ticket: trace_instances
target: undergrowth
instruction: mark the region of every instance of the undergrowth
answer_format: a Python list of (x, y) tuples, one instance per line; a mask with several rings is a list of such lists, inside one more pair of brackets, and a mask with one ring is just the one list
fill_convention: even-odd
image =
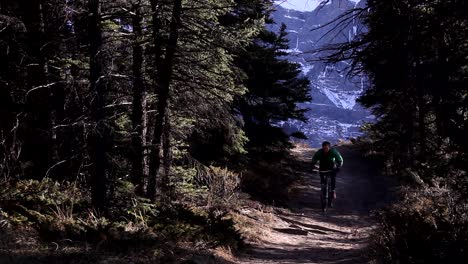
[(433, 160), (428, 160), (424, 163), (415, 163), (409, 168), (395, 161), (393, 156), (367, 138), (358, 138), (352, 143), (383, 172), (381, 174), (398, 179), (399, 185), (399, 191), (393, 194), (399, 198), (393, 204), (375, 212), (376, 219), (379, 226), (375, 229), (369, 248), (369, 256), (373, 264), (384, 264), (405, 263), (412, 264), (435, 263), (464, 263), (468, 256), (468, 202), (465, 189), (466, 183), (466, 173), (449, 166), (449, 163), (454, 160), (445, 152), (441, 151), (442, 155), (434, 155)]
[(407, 189), (402, 201), (379, 213), (378, 216), (381, 227), (374, 236), (374, 242), (372, 248), (372, 253), (376, 264), (377, 263), (460, 263), (460, 260), (468, 259), (468, 204), (460, 200), (449, 189), (433, 188), (427, 188), (416, 191)]
[[(128, 182), (118, 182), (106, 214), (101, 214), (91, 209), (88, 192), (71, 183), (60, 183), (46, 179), (42, 181), (28, 180), (1, 183), (0, 196), (0, 260), (4, 263), (18, 263), (13, 261), (4, 261), (4, 259), (17, 259), (14, 254), (29, 256), (38, 263), (44, 263), (55, 255), (62, 261), (67, 262), (67, 258), (74, 259), (71, 255), (84, 255), (76, 259), (87, 259), (87, 263), (94, 263), (98, 257), (91, 252), (101, 252), (97, 256), (113, 256), (131, 252), (136, 248), (143, 252), (147, 250), (144, 256), (136, 256), (137, 263), (146, 263), (143, 258), (152, 263), (174, 261), (184, 259), (183, 254), (194, 254), (193, 249), (204, 250), (221, 246), (235, 249), (242, 245), (241, 237), (235, 229), (234, 224), (227, 211), (204, 208), (193, 208), (186, 205), (176, 203), (160, 205), (135, 195), (134, 186)], [(186, 244), (186, 253), (178, 252), (184, 247), (180, 244)], [(12, 248), (20, 249), (21, 253), (13, 253)], [(22, 263), (28, 263), (26, 258)]]

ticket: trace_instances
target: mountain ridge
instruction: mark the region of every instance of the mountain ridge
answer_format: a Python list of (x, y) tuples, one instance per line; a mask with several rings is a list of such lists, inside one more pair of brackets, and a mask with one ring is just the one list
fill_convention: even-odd
[(270, 30), (277, 31), (282, 23), (286, 23), (290, 48), (285, 50), (288, 54), (285, 59), (297, 63), (301, 66), (303, 76), (307, 77), (311, 82), (311, 94), (314, 101), (300, 105), (312, 109), (307, 114), (308, 122), (292, 121), (280, 123), (287, 132), (302, 131), (308, 138), (310, 144), (315, 145), (325, 140), (336, 142), (341, 139), (353, 138), (363, 136), (360, 127), (365, 122), (372, 122), (374, 118), (371, 113), (356, 102), (360, 95), (364, 92), (368, 79), (364, 76), (356, 76), (350, 79), (347, 75), (350, 62), (346, 61), (331, 65), (319, 60), (323, 53), (313, 52), (324, 45), (341, 43), (353, 40), (362, 29), (363, 25), (354, 19), (347, 24), (338, 28), (339, 30), (329, 32), (337, 23), (335, 19), (345, 12), (363, 5), (363, 1), (356, 3), (346, 0), (336, 0), (320, 6), (313, 11), (299, 11), (278, 6), (272, 16), (276, 24), (271, 25)]

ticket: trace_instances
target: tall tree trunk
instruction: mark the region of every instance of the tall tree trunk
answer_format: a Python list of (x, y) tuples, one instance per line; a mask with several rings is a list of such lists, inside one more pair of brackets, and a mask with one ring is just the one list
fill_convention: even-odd
[(424, 161), (426, 157), (426, 147), (427, 143), (426, 142), (427, 138), (426, 131), (426, 109), (424, 99), (424, 88), (420, 85), (419, 84), (417, 88), (418, 112), (418, 122), (420, 153), (419, 152), (421, 162), (425, 162)]
[(416, 53), (415, 60), (416, 62), (414, 66), (412, 78), (412, 86), (415, 91), (416, 110), (417, 116), (415, 119), (415, 123), (417, 123), (417, 139), (419, 147), (419, 151), (418, 156), (420, 162), (424, 162), (426, 156), (427, 146), (426, 113), (425, 90), (425, 83), (422, 76), (427, 69), (422, 65), (420, 56)]
[[(157, 75), (156, 86), (158, 98), (157, 107), (157, 113), (152, 144), (153, 146), (153, 151), (150, 156), (149, 173), (149, 181), (147, 193), (148, 198), (154, 199), (156, 194), (156, 181), (158, 177), (159, 170), (161, 163), (160, 153), (161, 151), (161, 144), (165, 118), (168, 106), (170, 83), (171, 85), (172, 78), (174, 59), (179, 36), (178, 32), (181, 22), (182, 0), (175, 0), (172, 12), (172, 17), (170, 25), (169, 36), (164, 60), (161, 60), (160, 53), (156, 55), (156, 60), (155, 64), (157, 68)], [(157, 31), (155, 37), (156, 52), (160, 52), (160, 44), (159, 29), (154, 26)], [(153, 17), (153, 24), (160, 25), (154, 19), (158, 17)], [(153, 9), (153, 16), (157, 15), (157, 10)], [(152, 7), (158, 7), (153, 4), (157, 1), (152, 0)]]
[(170, 176), (171, 172), (172, 160), (171, 132), (170, 112), (166, 113), (164, 129), (163, 136), (163, 169), (164, 173), (161, 182), (162, 195), (168, 199), (172, 199), (174, 193), (171, 184)]
[[(154, 45), (153, 77), (154, 93), (157, 94), (159, 93), (158, 81), (159, 75), (156, 73), (159, 69), (158, 64), (160, 64), (162, 60), (162, 45), (161, 26), (160, 17), (162, 17), (162, 13), (163, 9), (160, 5), (160, 0), (150, 0), (151, 7), (152, 13), (152, 33)], [(149, 198), (154, 199), (156, 195), (156, 189), (157, 175), (155, 170), (159, 157), (160, 148), (155, 145), (156, 139), (156, 135), (153, 135), (153, 139), (151, 141), (151, 149), (148, 150), (148, 182), (146, 196)], [(159, 111), (156, 116), (159, 117)], [(156, 133), (155, 131), (152, 132)]]
[(415, 165), (414, 163), (415, 159), (415, 150), (414, 146), (415, 142), (414, 141), (416, 129), (417, 120), (416, 111), (417, 111), (415, 106), (411, 110), (410, 118), (408, 124), (408, 133), (407, 140), (408, 154), (407, 159), (408, 163), (407, 166), (411, 167)]
[(135, 6), (134, 9), (135, 14), (132, 21), (134, 33), (133, 56), (133, 101), (132, 122), (133, 126), (132, 139), (132, 151), (133, 155), (132, 160), (132, 181), (137, 187), (137, 192), (141, 194), (143, 189), (142, 182), (144, 173), (143, 170), (143, 126), (143, 106), (144, 88), (142, 72), (143, 62), (143, 49), (140, 42), (140, 39), (142, 35), (142, 29), (141, 25), (142, 19), (140, 12), (140, 6)]
[(151, 140), (150, 139), (148, 128), (149, 121), (148, 120), (148, 93), (146, 90), (143, 96), (143, 110), (142, 133), (143, 155), (143, 171), (142, 188), (143, 190), (145, 185), (147, 177), (149, 174), (148, 144)]
[[(433, 96), (432, 102), (433, 108), (434, 106), (435, 120), (436, 130), (437, 134), (440, 139), (444, 139), (445, 137), (444, 121), (442, 111), (443, 111), (441, 105), (441, 97), (438, 93)], [(442, 142), (438, 141), (439, 145)]]
[[(50, 88), (49, 108), (50, 122), (51, 128), (49, 134), (51, 139), (49, 153), (49, 158), (52, 162), (52, 166), (47, 170), (47, 176), (59, 180), (65, 180), (68, 173), (66, 169), (66, 164), (72, 155), (73, 148), (62, 148), (63, 143), (70, 141), (70, 137), (65, 135), (62, 128), (58, 129), (56, 127), (62, 125), (64, 120), (67, 118), (65, 110), (66, 98), (66, 88), (63, 75), (64, 69), (51, 60), (46, 60), (44, 68)], [(62, 58), (69, 58), (67, 52), (61, 52), (66, 42), (64, 41), (65, 33), (62, 29), (63, 25), (62, 15), (65, 16), (65, 13), (61, 13), (57, 10), (57, 6), (53, 6), (49, 1), (43, 1), (47, 3), (42, 6), (43, 15), (44, 33), (50, 39), (55, 41), (49, 41), (43, 45), (41, 49), (45, 52), (46, 56), (54, 58), (55, 53)], [(60, 5), (60, 10), (66, 7)]]
[(90, 79), (91, 105), (92, 117), (95, 127), (90, 133), (88, 140), (90, 150), (90, 154), (93, 164), (93, 169), (91, 177), (91, 182), (92, 202), (95, 209), (104, 210), (107, 198), (107, 182), (106, 173), (107, 161), (106, 152), (107, 128), (105, 122), (104, 104), (105, 96), (105, 83), (103, 75), (103, 62), (101, 53), (102, 47), (102, 35), (100, 11), (100, 0), (88, 0), (89, 16), (89, 20), (88, 29), (90, 45)]
[(26, 130), (24, 142), (23, 155), (25, 161), (31, 162), (27, 174), (35, 178), (40, 178), (44, 177), (50, 164), (51, 134), (50, 98), (51, 88), (47, 81), (46, 65), (47, 59), (41, 48), (48, 42), (45, 32), (44, 23), (43, 4), (41, 0), (23, 1), (20, 2), (20, 6), (23, 11), (23, 17), (27, 30), (27, 48), (29, 60), (27, 64), (27, 82), (28, 92), (26, 96), (26, 108), (27, 112), (26, 125)]
[(17, 155), (17, 154), (13, 147), (14, 141), (13, 137), (11, 136), (14, 125), (14, 110), (15, 106), (11, 97), (9, 87), (5, 83), (0, 80), (0, 141), (2, 142), (0, 145), (0, 162), (3, 164), (0, 167), (0, 177), (4, 177), (6, 178), (10, 176), (12, 170), (9, 165), (12, 159), (10, 158)]
[[(80, 97), (79, 92), (82, 75), (82, 69), (74, 62), (64, 74), (67, 83), (64, 87), (63, 94), (64, 106), (58, 113), (59, 122), (65, 126), (60, 129), (59, 135), (60, 139), (59, 153), (61, 157), (65, 157), (68, 161), (64, 165), (64, 170), (70, 177), (77, 178), (76, 174), (80, 173), (80, 167), (86, 153), (81, 150), (83, 144), (86, 140), (84, 131), (86, 126), (81, 123), (77, 125), (76, 121), (84, 115), (84, 104)], [(69, 23), (64, 32), (64, 38), (68, 40), (64, 42), (64, 47), (67, 51), (66, 58), (71, 61), (83, 60), (80, 54), (86, 55), (80, 51), (80, 37), (77, 32), (85, 31), (87, 25), (79, 23), (78, 17), (75, 17), (73, 11), (68, 11), (67, 15), (69, 20), (65, 23)], [(82, 3), (68, 2), (66, 6), (66, 10), (75, 10)], [(79, 26), (86, 27), (82, 30)]]
[[(435, 71), (433, 73), (435, 77), (432, 84), (434, 85), (432, 89), (433, 95), (432, 104), (434, 108), (436, 118), (435, 122), (436, 122), (437, 135), (438, 135), (440, 139), (445, 139), (447, 135), (446, 126), (446, 122), (449, 118), (445, 114), (445, 110), (442, 102), (444, 94), (446, 94), (447, 90), (446, 84), (450, 82), (449, 79), (450, 74), (448, 72), (450, 68), (449, 63), (447, 59), (448, 58), (447, 49), (443, 46), (445, 46), (445, 38), (439, 38), (439, 40), (436, 58), (438, 62), (438, 69)], [(440, 35), (444, 35), (443, 30), (439, 31)]]

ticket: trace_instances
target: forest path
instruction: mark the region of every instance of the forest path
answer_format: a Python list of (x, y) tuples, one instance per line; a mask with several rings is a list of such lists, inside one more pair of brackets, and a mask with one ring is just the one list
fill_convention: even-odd
[(319, 176), (310, 172), (313, 149), (295, 149), (294, 153), (301, 162), (297, 169), (301, 176), (301, 182), (293, 188), (288, 209), (275, 208), (269, 223), (262, 223), (263, 235), (255, 241), (249, 243), (249, 249), (235, 262), (244, 264), (285, 263), (326, 263), (330, 264), (367, 263), (366, 255), (366, 246), (369, 241), (372, 230), (377, 227), (371, 216), (371, 211), (380, 208), (390, 201), (391, 195), (390, 188), (392, 180), (380, 175), (378, 169), (370, 162), (353, 146), (343, 146), (338, 148), (344, 158), (344, 166), (337, 178), (337, 199), (334, 204), (334, 208), (328, 210), (325, 214), (321, 212), (319, 202)]

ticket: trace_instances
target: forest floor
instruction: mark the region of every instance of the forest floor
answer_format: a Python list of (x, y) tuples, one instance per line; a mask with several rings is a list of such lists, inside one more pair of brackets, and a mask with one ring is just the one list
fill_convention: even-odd
[[(289, 198), (282, 206), (269, 206), (249, 199), (239, 198), (240, 208), (231, 213), (232, 219), (245, 241), (245, 247), (234, 255), (229, 248), (219, 248), (213, 251), (202, 243), (173, 243), (149, 246), (135, 244), (129, 248), (131, 241), (104, 241), (96, 245), (85, 243), (75, 243), (69, 239), (48, 243), (38, 241), (39, 234), (35, 234), (31, 228), (24, 227), (23, 231), (0, 232), (0, 263), (52, 263), (176, 263), (219, 264), (224, 263), (255, 264), (278, 263), (326, 263), (330, 264), (365, 263), (369, 260), (366, 247), (370, 242), (373, 231), (378, 226), (372, 215), (372, 211), (381, 208), (392, 201), (394, 187), (396, 183), (390, 178), (382, 176), (378, 164), (371, 159), (366, 158), (356, 145), (346, 145), (338, 147), (345, 160), (344, 166), (337, 178), (337, 199), (334, 204), (334, 208), (330, 209), (325, 214), (321, 212), (319, 201), (320, 180), (317, 174), (311, 173), (311, 159), (315, 150), (304, 148), (293, 149), (294, 158), (283, 168), (288, 172), (286, 176), (296, 179), (294, 184), (288, 188)], [(167, 258), (175, 261), (155, 261), (161, 253), (169, 252)]]
[(342, 146), (338, 148), (344, 158), (345, 163), (337, 178), (337, 198), (333, 208), (322, 214), (319, 203), (319, 196), (320, 184), (318, 175), (311, 173), (311, 158), (315, 150), (310, 149), (296, 148), (293, 152), (299, 160), (301, 165), (295, 168), (300, 175), (300, 181), (292, 187), (288, 206), (284, 208), (278, 208), (272, 207), (267, 210), (243, 209), (241, 213), (245, 219), (249, 219), (252, 226), (248, 227), (246, 233), (247, 250), (231, 261), (235, 263), (251, 264), (262, 263), (327, 263), (331, 264), (360, 263), (367, 263), (369, 259), (366, 248), (377, 225), (372, 216), (372, 211), (381, 208), (392, 201), (393, 186), (397, 186), (393, 180), (381, 175), (378, 166), (363, 156), (355, 146)]

